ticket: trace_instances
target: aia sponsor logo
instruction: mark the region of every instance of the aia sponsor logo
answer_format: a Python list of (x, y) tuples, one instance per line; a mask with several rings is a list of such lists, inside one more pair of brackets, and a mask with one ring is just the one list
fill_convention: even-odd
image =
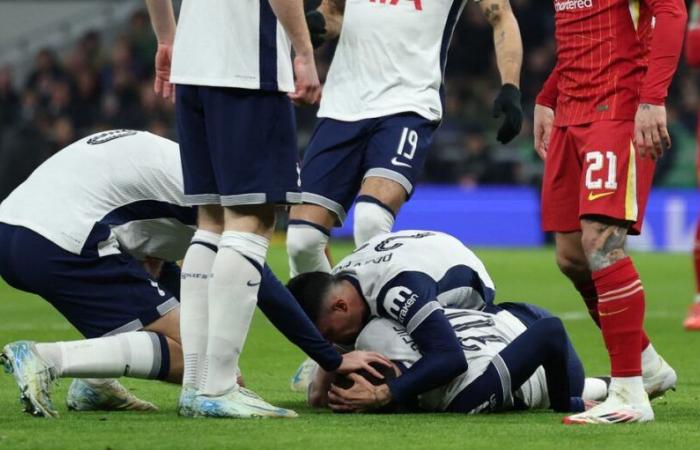
[[(399, 0), (369, 0), (369, 2), (374, 3), (397, 5), (399, 2)], [(422, 0), (402, 0), (405, 2), (410, 2), (414, 4), (415, 9), (420, 11), (423, 9), (422, 6)]]
[(566, 11), (570, 11), (584, 9), (593, 8), (593, 0), (564, 0), (562, 1), (554, 1), (554, 7), (556, 12)]

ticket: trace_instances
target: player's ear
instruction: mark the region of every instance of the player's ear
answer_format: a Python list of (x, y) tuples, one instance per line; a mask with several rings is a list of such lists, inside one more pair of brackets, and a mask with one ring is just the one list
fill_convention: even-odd
[(348, 311), (348, 302), (341, 298), (337, 298), (333, 303), (331, 310), (335, 312), (340, 312), (344, 313)]

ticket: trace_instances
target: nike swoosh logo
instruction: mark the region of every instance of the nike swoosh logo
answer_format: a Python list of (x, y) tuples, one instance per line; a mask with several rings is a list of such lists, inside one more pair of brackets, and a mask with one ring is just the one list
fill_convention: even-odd
[(613, 191), (609, 192), (605, 192), (597, 194), (593, 194), (592, 192), (589, 192), (588, 199), (590, 201), (592, 201), (600, 198), (603, 197), (614, 194), (615, 192), (616, 191)]
[(255, 283), (250, 280), (247, 283), (248, 286), (253, 287), (258, 286), (262, 283), (260, 282)]
[(600, 312), (599, 315), (600, 316), (609, 316), (618, 314), (623, 312), (629, 309), (629, 307), (627, 307), (620, 310), (611, 312), (609, 313), (604, 313)]
[(410, 164), (399, 161), (398, 161), (397, 157), (393, 157), (395, 158), (392, 158), (391, 163), (392, 164), (396, 166), (405, 167), (411, 168), (412, 166)]

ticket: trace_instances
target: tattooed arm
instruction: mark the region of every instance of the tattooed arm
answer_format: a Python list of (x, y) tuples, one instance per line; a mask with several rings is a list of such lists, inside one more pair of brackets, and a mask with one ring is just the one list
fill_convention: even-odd
[(502, 84), (512, 84), (519, 87), (520, 76), (523, 54), (522, 41), (518, 24), (510, 5), (509, 0), (481, 0), (478, 4), (493, 29), (494, 44), (499, 72), (500, 72)]

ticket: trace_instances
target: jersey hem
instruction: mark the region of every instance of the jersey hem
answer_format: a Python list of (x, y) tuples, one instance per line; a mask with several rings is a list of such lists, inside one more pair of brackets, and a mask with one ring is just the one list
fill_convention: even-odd
[(439, 114), (435, 114), (426, 109), (406, 107), (398, 107), (396, 108), (390, 108), (386, 109), (353, 114), (338, 113), (331, 111), (327, 111), (319, 110), (317, 117), (349, 122), (354, 122), (367, 119), (371, 119), (404, 113), (414, 113), (432, 122), (438, 122), (442, 120), (442, 112)]
[(170, 81), (173, 84), (193, 85), (198, 86), (219, 87), (245, 89), (267, 91), (288, 92), (287, 93), (295, 91), (293, 83), (279, 83), (275, 86), (271, 83), (265, 82), (261, 82), (257, 80), (248, 82), (246, 81), (233, 81), (229, 78), (210, 78), (179, 76), (171, 76)]
[(62, 239), (57, 235), (49, 230), (39, 225), (23, 220), (14, 220), (10, 218), (0, 218), (0, 223), (4, 223), (8, 225), (24, 227), (32, 231), (66, 251), (79, 256), (81, 253), (84, 242), (77, 249), (74, 245), (67, 243), (67, 239)]

